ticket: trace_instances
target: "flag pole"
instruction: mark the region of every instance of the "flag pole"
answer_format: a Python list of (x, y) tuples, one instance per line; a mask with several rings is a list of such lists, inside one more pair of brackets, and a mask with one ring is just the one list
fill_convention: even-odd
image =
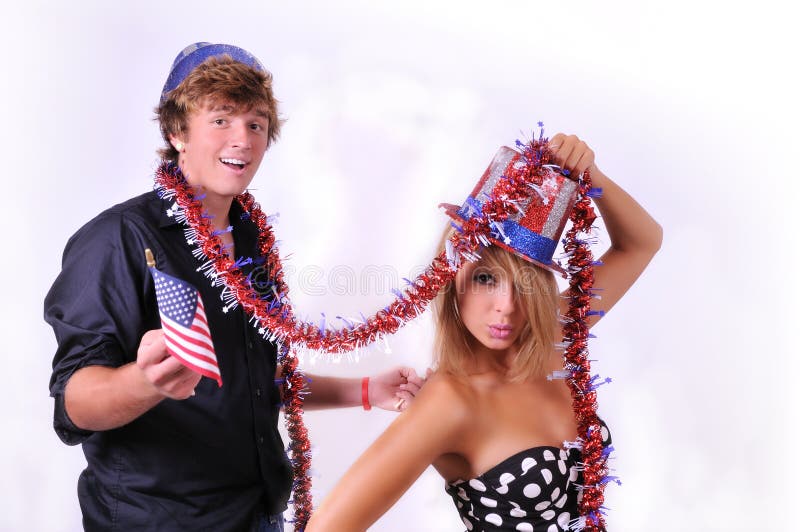
[(153, 254), (149, 248), (147, 248), (144, 250), (147, 263), (147, 267), (154, 268), (156, 264), (155, 261)]

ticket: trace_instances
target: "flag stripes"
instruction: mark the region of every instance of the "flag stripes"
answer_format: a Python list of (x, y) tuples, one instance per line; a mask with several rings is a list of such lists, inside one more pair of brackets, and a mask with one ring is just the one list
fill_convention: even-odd
[(151, 267), (150, 269), (154, 279), (156, 288), (156, 295), (167, 351), (190, 369), (217, 381), (218, 385), (222, 387), (222, 379), (207, 321), (203, 302), (198, 291), (191, 285)]

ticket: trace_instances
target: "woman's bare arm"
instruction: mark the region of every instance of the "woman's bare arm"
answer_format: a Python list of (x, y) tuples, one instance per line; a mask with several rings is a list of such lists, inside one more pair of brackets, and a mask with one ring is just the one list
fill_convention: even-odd
[[(602, 188), (602, 196), (594, 200), (611, 240), (609, 249), (600, 257), (603, 265), (595, 268), (595, 285), (601, 298), (592, 302), (592, 310), (609, 311), (621, 298), (638, 278), (660, 247), (662, 240), (662, 228), (639, 203), (600, 170), (595, 163), (593, 151), (582, 141), (575, 136), (557, 134), (549, 141), (556, 153), (556, 162), (577, 176), (588, 169), (594, 187)], [(594, 315), (589, 318), (590, 326), (595, 324), (602, 316)]]
[(433, 376), (422, 389), (413, 404), (394, 421), (388, 428), (355, 462), (314, 513), (306, 528), (307, 532), (364, 531), (392, 506), (434, 460), (446, 453), (455, 451), (469, 423), (470, 411), (464, 394), (452, 379)]

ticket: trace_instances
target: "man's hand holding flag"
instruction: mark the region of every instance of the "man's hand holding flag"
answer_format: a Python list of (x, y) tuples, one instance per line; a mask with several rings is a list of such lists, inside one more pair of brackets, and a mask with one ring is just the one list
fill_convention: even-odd
[(155, 283), (156, 295), (167, 351), (184, 365), (202, 375), (216, 380), (219, 386), (222, 387), (222, 379), (205, 313), (203, 301), (198, 291), (191, 284), (168, 275), (155, 268), (155, 262), (150, 248), (145, 250), (148, 266)]

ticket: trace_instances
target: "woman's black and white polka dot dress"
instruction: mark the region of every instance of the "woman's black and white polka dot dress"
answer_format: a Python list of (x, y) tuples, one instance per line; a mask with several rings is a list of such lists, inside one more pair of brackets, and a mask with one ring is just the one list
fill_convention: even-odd
[[(582, 484), (582, 474), (578, 469), (580, 450), (541, 446), (522, 451), (508, 458), (478, 477), (467, 481), (461, 480), (447, 484), (446, 491), (453, 499), (468, 532), (516, 531), (527, 532), (556, 532), (569, 530), (570, 522), (579, 516), (578, 505), (580, 494), (576, 484)], [(606, 446), (612, 443), (607, 427), (603, 424), (603, 439)]]

